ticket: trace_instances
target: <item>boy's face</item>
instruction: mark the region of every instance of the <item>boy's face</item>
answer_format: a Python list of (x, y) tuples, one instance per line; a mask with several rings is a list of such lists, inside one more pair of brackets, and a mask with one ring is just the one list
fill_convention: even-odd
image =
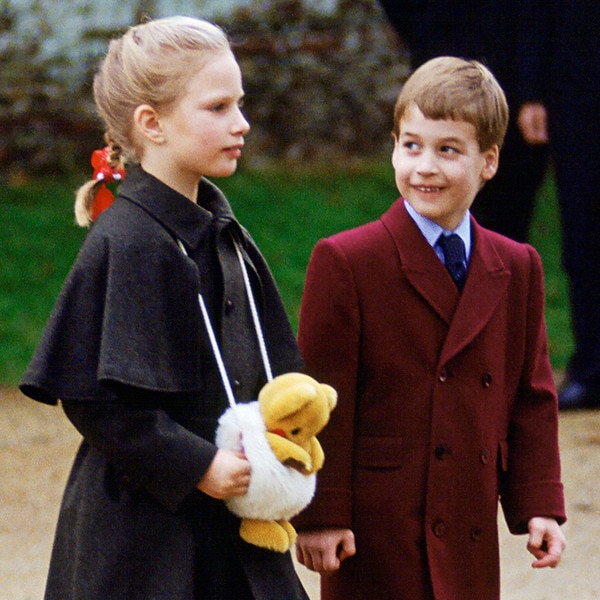
[(437, 223), (445, 229), (451, 230), (456, 228), (471, 205), (477, 193), (485, 182), (493, 177), (498, 167), (499, 149), (495, 146), (482, 152), (476, 138), (476, 130), (473, 124), (463, 121), (428, 119), (414, 103), (409, 107), (400, 123), (399, 134), (392, 155), (396, 184), (401, 194), (418, 213)]

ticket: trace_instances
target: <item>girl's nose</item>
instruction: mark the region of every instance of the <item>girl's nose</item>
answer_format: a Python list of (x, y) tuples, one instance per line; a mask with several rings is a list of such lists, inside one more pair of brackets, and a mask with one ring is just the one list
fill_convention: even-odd
[(238, 107), (238, 117), (236, 121), (235, 126), (236, 131), (243, 135), (247, 134), (250, 129), (250, 125), (244, 115), (241, 109)]

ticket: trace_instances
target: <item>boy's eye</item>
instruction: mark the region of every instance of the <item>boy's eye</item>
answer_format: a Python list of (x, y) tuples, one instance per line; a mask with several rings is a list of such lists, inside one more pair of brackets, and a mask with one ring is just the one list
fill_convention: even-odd
[(403, 145), (406, 150), (410, 151), (414, 151), (418, 150), (419, 146), (417, 142), (411, 141), (405, 141)]
[(220, 112), (225, 109), (225, 104), (223, 103), (219, 103), (212, 106), (211, 109), (212, 112)]
[(455, 154), (459, 153), (459, 150), (455, 147), (446, 145), (441, 147), (441, 152), (445, 154)]

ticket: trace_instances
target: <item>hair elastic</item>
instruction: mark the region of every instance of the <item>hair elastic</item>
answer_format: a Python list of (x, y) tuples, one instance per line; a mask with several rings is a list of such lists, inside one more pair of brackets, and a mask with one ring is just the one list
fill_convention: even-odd
[(125, 175), (124, 169), (111, 167), (109, 163), (110, 147), (107, 146), (100, 150), (95, 150), (92, 154), (91, 163), (94, 168), (93, 179), (97, 181), (102, 181), (95, 195), (93, 204), (91, 220), (95, 221), (98, 216), (107, 208), (111, 205), (114, 200), (114, 196), (111, 191), (107, 188), (106, 184), (124, 179)]

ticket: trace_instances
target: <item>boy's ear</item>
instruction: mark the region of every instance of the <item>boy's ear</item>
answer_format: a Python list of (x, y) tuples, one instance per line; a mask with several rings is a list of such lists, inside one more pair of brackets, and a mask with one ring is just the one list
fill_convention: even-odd
[(135, 109), (133, 121), (134, 123), (134, 127), (143, 138), (156, 144), (160, 144), (165, 140), (164, 132), (158, 114), (154, 108), (147, 104), (142, 104)]
[(498, 168), (499, 160), (499, 155), (500, 151), (498, 145), (494, 145), (487, 150), (483, 152), (484, 158), (484, 166), (482, 172), (482, 179), (486, 181), (490, 180), (496, 173)]
[(392, 165), (396, 168), (396, 164), (397, 152), (399, 148), (399, 142), (398, 137), (394, 134), (392, 135), (394, 144), (393, 145), (392, 155), (391, 157), (392, 161)]

